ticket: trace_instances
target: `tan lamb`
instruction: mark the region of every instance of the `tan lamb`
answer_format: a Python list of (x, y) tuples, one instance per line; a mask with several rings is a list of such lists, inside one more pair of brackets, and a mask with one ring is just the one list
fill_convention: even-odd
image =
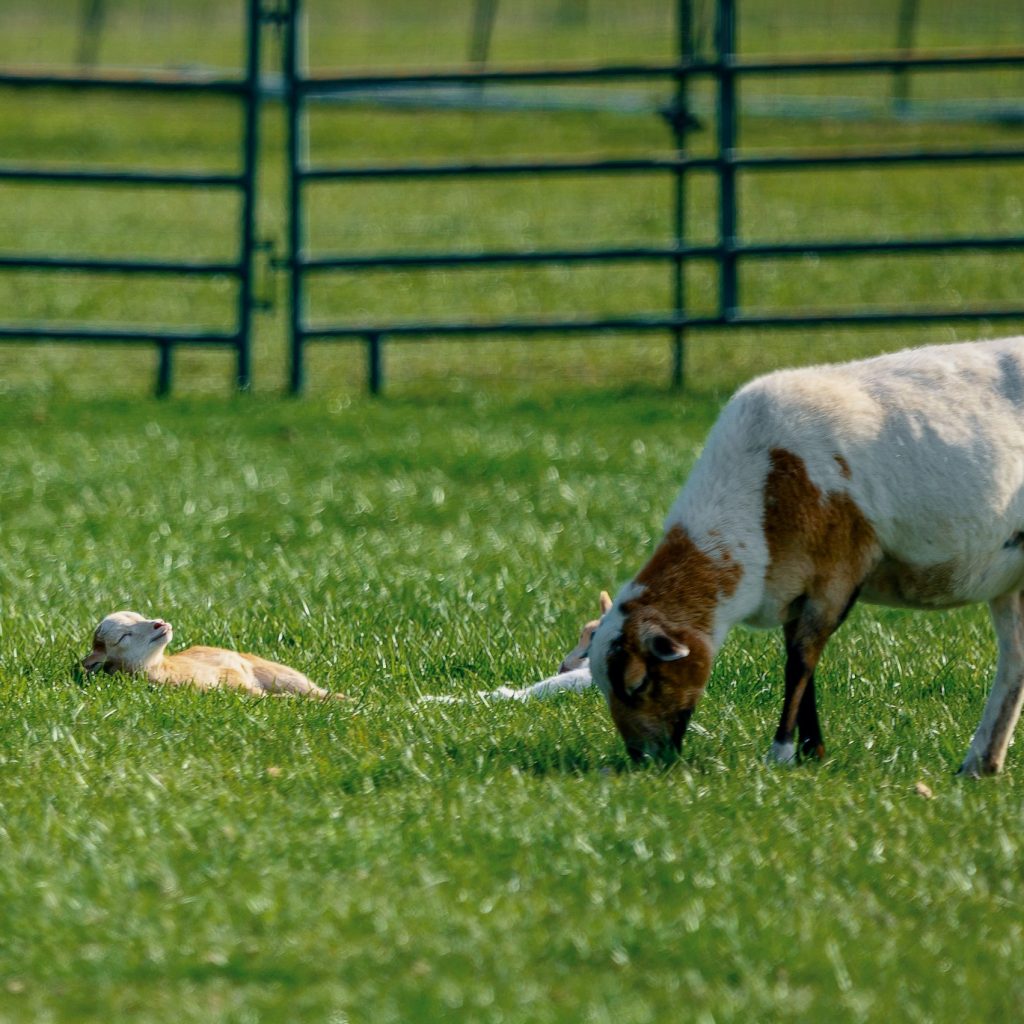
[(213, 647), (195, 646), (170, 656), (164, 653), (173, 636), (172, 626), (163, 619), (147, 619), (133, 611), (119, 611), (106, 616), (95, 629), (92, 651), (83, 659), (82, 666), (90, 673), (100, 670), (144, 675), (150, 683), (172, 686), (192, 686), (204, 691), (224, 687), (236, 689), (257, 697), (294, 695), (322, 699), (344, 699), (343, 695), (328, 691), (318, 686), (297, 670), (253, 655)]

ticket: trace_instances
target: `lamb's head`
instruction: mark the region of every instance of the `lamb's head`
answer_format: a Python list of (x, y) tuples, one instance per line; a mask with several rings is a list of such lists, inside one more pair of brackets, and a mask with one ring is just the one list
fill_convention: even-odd
[(90, 673), (102, 669), (110, 672), (134, 672), (142, 670), (149, 664), (159, 659), (172, 637), (172, 625), (161, 619), (149, 620), (136, 612), (120, 611), (106, 616), (99, 624), (94, 633), (92, 650), (81, 663)]
[[(559, 673), (565, 673), (582, 667), (588, 660), (590, 647), (593, 636), (600, 622), (600, 618), (587, 622), (583, 627), (577, 645), (564, 658), (559, 668)], [(612, 600), (607, 592), (601, 590), (599, 598), (600, 613), (601, 617), (608, 612), (612, 605)]]
[(633, 760), (640, 761), (646, 756), (664, 759), (679, 751), (693, 711), (704, 691), (710, 673), (713, 656), (710, 639), (698, 630), (669, 623), (656, 607), (620, 596), (595, 631), (590, 650), (590, 666), (593, 679), (605, 695), (614, 721)]

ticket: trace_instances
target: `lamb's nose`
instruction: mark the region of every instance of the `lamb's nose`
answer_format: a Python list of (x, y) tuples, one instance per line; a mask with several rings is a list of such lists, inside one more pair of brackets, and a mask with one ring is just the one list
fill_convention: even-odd
[(167, 625), (163, 620), (156, 620), (153, 625), (155, 630), (158, 630)]

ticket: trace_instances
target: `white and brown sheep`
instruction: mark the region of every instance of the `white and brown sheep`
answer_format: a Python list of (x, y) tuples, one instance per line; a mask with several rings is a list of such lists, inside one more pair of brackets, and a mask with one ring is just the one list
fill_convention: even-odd
[(934, 610), (987, 601), (999, 643), (995, 682), (960, 770), (967, 775), (993, 774), (1001, 770), (1024, 696), (1024, 336), (996, 341), (925, 347), (853, 363), (777, 372), (751, 382), (729, 401), (707, 439), (706, 446), (667, 517), (664, 535), (650, 560), (619, 594), (592, 639), (589, 666), (632, 757), (663, 756), (679, 748), (691, 716), (707, 684), (714, 657), (732, 626), (782, 627), (786, 646), (785, 697), (770, 756), (777, 763), (825, 753), (815, 702), (814, 673), (825, 645), (858, 599), (889, 606)]

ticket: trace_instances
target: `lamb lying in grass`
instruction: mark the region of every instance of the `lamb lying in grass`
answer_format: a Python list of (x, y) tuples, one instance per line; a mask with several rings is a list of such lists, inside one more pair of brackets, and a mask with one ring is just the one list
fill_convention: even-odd
[(92, 650), (81, 664), (90, 673), (100, 670), (144, 675), (151, 683), (173, 686), (188, 685), (204, 691), (224, 687), (237, 689), (257, 697), (295, 695), (323, 699), (344, 697), (321, 688), (295, 669), (248, 654), (213, 647), (195, 646), (171, 656), (163, 654), (173, 635), (172, 625), (161, 619), (149, 620), (136, 612), (120, 611), (104, 617), (95, 630)]
[[(583, 626), (578, 643), (564, 658), (557, 674), (527, 687), (519, 688), (504, 686), (491, 691), (480, 691), (474, 696), (489, 700), (510, 700), (525, 701), (546, 698), (562, 691), (579, 692), (592, 686), (588, 655), (591, 639), (601, 620), (593, 619)], [(468, 698), (451, 695), (424, 695), (419, 699), (423, 702), (452, 704), (465, 702)], [(610, 595), (602, 590), (599, 600), (602, 617), (612, 605)]]

